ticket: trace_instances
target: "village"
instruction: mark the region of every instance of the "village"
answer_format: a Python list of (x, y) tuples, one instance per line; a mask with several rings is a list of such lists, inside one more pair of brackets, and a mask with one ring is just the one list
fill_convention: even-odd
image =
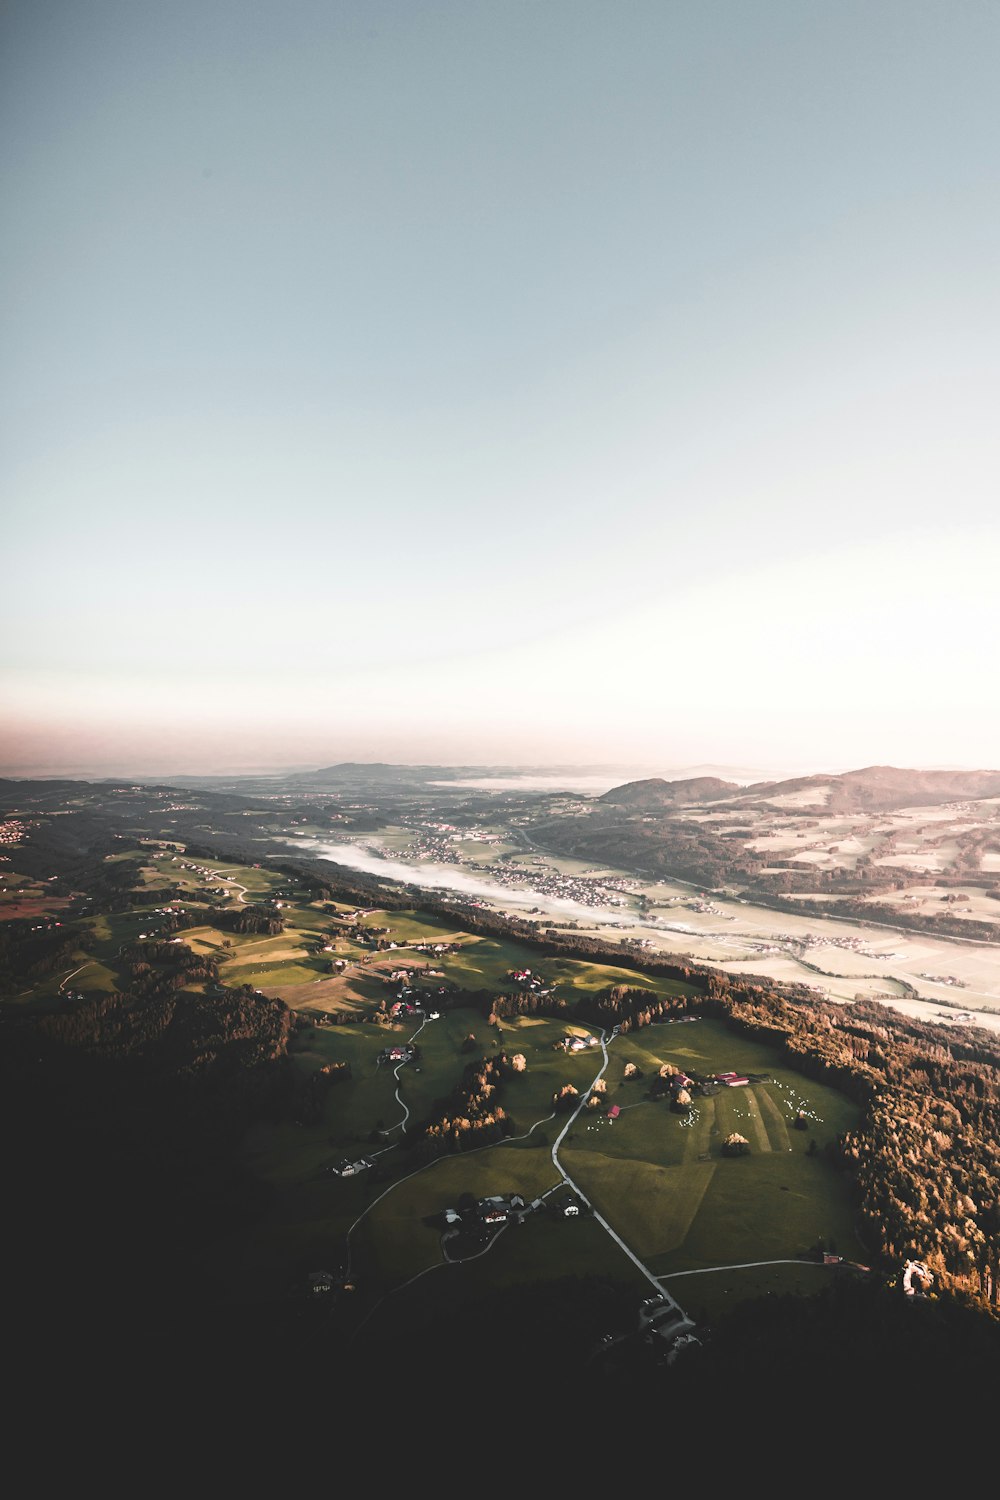
[(456, 844), (472, 842), (489, 846), (501, 844), (504, 840), (497, 834), (460, 829), (450, 824), (437, 822), (421, 826), (415, 838), (407, 847), (398, 851), (400, 858), (418, 861), (432, 860), (438, 863), (458, 866), (470, 873), (486, 875), (495, 883), (509, 890), (520, 890), (527, 886), (548, 897), (573, 901), (588, 907), (627, 907), (632, 894), (640, 889), (640, 882), (623, 877), (595, 878), (593, 874), (564, 874), (554, 870), (543, 858), (536, 856), (528, 863), (519, 863), (509, 855), (490, 862), (481, 862), (462, 854)]

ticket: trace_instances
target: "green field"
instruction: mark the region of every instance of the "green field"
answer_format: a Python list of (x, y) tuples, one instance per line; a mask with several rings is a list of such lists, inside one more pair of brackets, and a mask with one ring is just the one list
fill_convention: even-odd
[[(226, 1270), (235, 1295), (282, 1296), (288, 1280), (309, 1267), (349, 1262), (359, 1284), (352, 1316), (397, 1316), (419, 1322), (441, 1300), (450, 1307), (495, 1286), (593, 1272), (640, 1292), (649, 1285), (595, 1216), (569, 1221), (543, 1210), (504, 1230), (479, 1261), (448, 1265), (439, 1216), (463, 1195), (521, 1194), (528, 1202), (552, 1190), (567, 1173), (595, 1210), (685, 1307), (711, 1313), (743, 1296), (807, 1288), (829, 1272), (798, 1259), (820, 1241), (850, 1260), (866, 1259), (855, 1238), (849, 1186), (824, 1149), (857, 1119), (850, 1100), (781, 1066), (776, 1053), (708, 1019), (647, 1027), (612, 1042), (599, 1107), (580, 1112), (551, 1156), (569, 1116), (553, 1117), (553, 1094), (568, 1083), (584, 1098), (605, 1060), (599, 1047), (570, 1055), (556, 1045), (576, 1023), (539, 1016), (513, 1017), (494, 1029), (453, 991), (510, 989), (509, 970), (530, 967), (558, 999), (570, 1000), (619, 984), (676, 994), (692, 987), (627, 969), (542, 955), (522, 944), (468, 934), (452, 923), (413, 911), (373, 911), (358, 921), (363, 928), (386, 928), (396, 948), (378, 953), (342, 934), (328, 904), (290, 895), (287, 876), (228, 863), (187, 871), (184, 857), (128, 852), (147, 889), (177, 883), (190, 893), (192, 926), (177, 934), (194, 952), (215, 954), (223, 986), (245, 984), (285, 1000), (303, 1016), (343, 1010), (363, 1019), (340, 1025), (307, 1026), (293, 1038), (293, 1065), (303, 1076), (336, 1061), (350, 1064), (350, 1077), (329, 1087), (318, 1121), (258, 1124), (244, 1144), (244, 1164), (268, 1195), (268, 1211), (244, 1244), (229, 1248)], [(525, 1055), (527, 1068), (503, 1081), (499, 1097), (513, 1131), (508, 1141), (422, 1164), (408, 1148), (425, 1119), (441, 1113), (469, 1062), (500, 1050)], [(89, 918), (89, 949), (33, 993), (52, 997), (73, 967), (72, 988), (94, 994), (120, 988), (119, 950), (157, 923), (153, 907)], [(392, 969), (429, 967), (443, 971), (440, 1018), (378, 1025), (377, 1005), (395, 996), (385, 977)], [(272, 936), (223, 932), (198, 898), (223, 883), (219, 871), (232, 878), (222, 906), (238, 910), (242, 885), (253, 897), (282, 894), (283, 932)], [(664, 1062), (694, 1074), (730, 1069), (754, 1076), (749, 1086), (696, 1098), (685, 1115), (647, 1097), (650, 1081)], [(414, 1040), (419, 1056), (399, 1068), (377, 1062), (386, 1044)], [(346, 1180), (329, 1173), (333, 1163), (364, 1156), (374, 1167)], [(724, 1158), (721, 1142), (734, 1129), (749, 1138), (749, 1156)], [(417, 954), (407, 943), (456, 944), (452, 954)], [(808, 1131), (790, 1128), (799, 1109), (808, 1114)], [(335, 956), (349, 960), (344, 973), (329, 973)], [(606, 1117), (612, 1103), (622, 1111), (613, 1122)], [(641, 1073), (626, 1080), (627, 1062)]]
[[(559, 1164), (656, 1277), (664, 1277), (681, 1304), (706, 1316), (740, 1297), (807, 1289), (831, 1272), (798, 1259), (820, 1240), (849, 1260), (865, 1260), (855, 1236), (848, 1186), (820, 1148), (855, 1120), (854, 1106), (833, 1091), (774, 1065), (774, 1054), (712, 1021), (651, 1027), (613, 1043), (603, 1106), (578, 1115), (559, 1149)], [(508, 1279), (538, 1281), (567, 1274), (601, 1274), (642, 1291), (643, 1277), (595, 1220), (565, 1223), (550, 1213), (536, 1213), (500, 1236), (476, 1271), (445, 1264), (439, 1215), (464, 1193), (477, 1197), (518, 1192), (529, 1201), (554, 1188), (561, 1179), (551, 1149), (567, 1120), (552, 1117), (552, 1092), (571, 1081), (584, 1096), (603, 1060), (600, 1050), (571, 1055), (554, 1047), (565, 1028), (547, 1019), (521, 1018), (504, 1026), (499, 1044), (525, 1055), (528, 1069), (505, 1082), (501, 1100), (515, 1128), (510, 1141), (413, 1168), (395, 1126), (412, 1124), (456, 1083), (467, 1060), (460, 1043), (471, 1029), (486, 1054), (492, 1047), (491, 1030), (476, 1012), (457, 1010), (432, 1023), (389, 1032), (365, 1025), (312, 1030), (299, 1065), (312, 1068), (334, 1059), (351, 1062), (352, 1080), (332, 1089), (322, 1123), (307, 1130), (287, 1126), (253, 1142), (255, 1169), (283, 1186), (287, 1220), (275, 1226), (272, 1247), (305, 1256), (349, 1242), (351, 1264), (370, 1314), (388, 1295), (394, 1313), (419, 1324), (444, 1288), (461, 1285), (463, 1298)], [(761, 1075), (763, 1081), (697, 1101), (694, 1122), (645, 1097), (649, 1078), (663, 1062), (707, 1072), (732, 1068)], [(419, 1067), (379, 1068), (375, 1058), (386, 1041), (412, 1036), (420, 1048)], [(377, 1170), (345, 1180), (323, 1174), (323, 1166), (340, 1157), (377, 1153)], [(735, 1127), (753, 1142), (750, 1156), (725, 1159), (719, 1149), (724, 1134)], [(798, 1108), (812, 1115), (808, 1133), (788, 1129)], [(628, 1060), (643, 1068), (644, 1079), (624, 1081)], [(623, 1109), (616, 1121), (606, 1119), (606, 1104), (613, 1100)], [(373, 1147), (367, 1135), (379, 1125), (388, 1133)]]
[(389, 927), (391, 938), (399, 942), (461, 942), (461, 952), (434, 958), (435, 965), (444, 968), (448, 980), (467, 988), (477, 988), (495, 985), (506, 987), (507, 971), (526, 968), (543, 975), (554, 987), (579, 992), (596, 992), (616, 984), (648, 988), (663, 993), (681, 993), (692, 989), (681, 982), (656, 980), (623, 966), (609, 966), (540, 955), (537, 951), (517, 942), (463, 934), (461, 930), (416, 913), (376, 912), (366, 919), (366, 924)]

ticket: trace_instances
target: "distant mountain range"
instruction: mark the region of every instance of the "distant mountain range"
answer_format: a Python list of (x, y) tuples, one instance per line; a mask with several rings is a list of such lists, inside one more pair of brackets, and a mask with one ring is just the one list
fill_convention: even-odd
[[(671, 777), (639, 775), (614, 785), (614, 778), (628, 776), (631, 767), (600, 765), (420, 765), (377, 762), (343, 762), (316, 769), (260, 774), (159, 776), (155, 784), (180, 788), (210, 788), (246, 794), (253, 788), (264, 791), (282, 786), (289, 791), (340, 790), (353, 793), (364, 789), (409, 792), (452, 786), (457, 795), (464, 784), (495, 779), (514, 791), (522, 781), (526, 791), (557, 789), (561, 776), (579, 795), (594, 794), (586, 780), (609, 787), (594, 797), (595, 804), (627, 813), (671, 811), (713, 803), (736, 807), (794, 798), (796, 807), (833, 813), (886, 812), (895, 808), (1000, 796), (1000, 770), (940, 768), (920, 769), (878, 765), (845, 771), (763, 779), (746, 768), (721, 765), (697, 765)], [(132, 777), (103, 777), (95, 784), (116, 784)], [(74, 778), (33, 777), (57, 785)], [(134, 780), (149, 786), (154, 778), (139, 777)]]
[(777, 799), (815, 792), (815, 805), (803, 799), (800, 806), (817, 805), (828, 811), (886, 811), (907, 805), (925, 805), (960, 800), (977, 800), (1000, 795), (1000, 770), (919, 770), (882, 766), (871, 767), (830, 775), (803, 776), (780, 781), (764, 781), (745, 785), (711, 776), (702, 776), (673, 781), (651, 778), (626, 783), (605, 793), (599, 801), (626, 809), (669, 809), (711, 802), (773, 802)]
[[(1000, 796), (1000, 770), (910, 769), (879, 765), (841, 772), (798, 775), (783, 779), (747, 779), (752, 773), (737, 767), (697, 766), (678, 778), (646, 777), (621, 782), (595, 800), (628, 811), (665, 811), (708, 803), (773, 802), (777, 798), (795, 797), (798, 807), (816, 806), (830, 812), (887, 811), (897, 807)], [(603, 766), (416, 765), (375, 762), (344, 762), (283, 777), (287, 785), (303, 787), (409, 789), (481, 778), (502, 778), (511, 783), (539, 776), (552, 783), (562, 774), (578, 781), (582, 775), (622, 775), (624, 768)]]

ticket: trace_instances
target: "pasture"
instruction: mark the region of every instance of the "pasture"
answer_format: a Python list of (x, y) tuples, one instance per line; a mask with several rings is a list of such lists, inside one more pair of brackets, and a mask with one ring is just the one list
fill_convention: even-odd
[[(854, 1121), (854, 1106), (833, 1091), (777, 1066), (774, 1053), (710, 1020), (647, 1027), (613, 1041), (599, 1107), (582, 1110), (569, 1127), (554, 1164), (551, 1151), (569, 1117), (553, 1117), (553, 1093), (570, 1083), (584, 1099), (604, 1061), (599, 1047), (570, 1055), (556, 1045), (578, 1023), (538, 1015), (512, 1018), (491, 1029), (479, 1011), (459, 1005), (432, 1021), (415, 1016), (390, 1027), (366, 1021), (308, 1028), (293, 1039), (292, 1064), (303, 1079), (331, 1062), (348, 1062), (351, 1076), (328, 1087), (317, 1119), (255, 1125), (244, 1142), (243, 1162), (268, 1194), (269, 1210), (227, 1268), (234, 1292), (307, 1267), (351, 1260), (368, 1311), (389, 1291), (394, 1310), (411, 1304), (418, 1321), (437, 1296), (470, 1295), (493, 1286), (594, 1272), (642, 1292), (642, 1277), (596, 1219), (537, 1211), (502, 1233), (478, 1261), (447, 1266), (438, 1216), (460, 1198), (519, 1192), (528, 1202), (554, 1189), (564, 1171), (655, 1276), (674, 1277), (681, 1305), (716, 1306), (756, 1289), (782, 1290), (815, 1273), (796, 1259), (820, 1239), (851, 1259), (865, 1259), (854, 1237), (847, 1185), (822, 1150)], [(466, 933), (454, 923), (415, 912), (369, 912), (360, 925), (385, 928), (397, 947), (377, 954), (337, 932), (338, 921), (318, 903), (289, 897), (280, 912), (285, 929), (276, 935), (225, 933), (194, 911), (181, 941), (218, 959), (222, 984), (248, 983), (305, 1011), (349, 1007), (366, 1016), (393, 993), (377, 971), (431, 965), (461, 989), (509, 990), (508, 971), (525, 967), (544, 976), (545, 987), (568, 1000), (619, 984), (665, 992), (689, 988), (628, 969), (544, 956), (520, 944)], [(468, 1064), (500, 1049), (525, 1055), (526, 1069), (503, 1080), (498, 1097), (512, 1125), (509, 1140), (420, 1164), (406, 1146), (426, 1118), (442, 1112)], [(94, 991), (118, 988), (117, 952), (156, 922), (152, 907), (90, 918), (94, 950), (80, 956), (79, 988)], [(663, 1062), (697, 1075), (728, 1069), (753, 1075), (751, 1086), (696, 1099), (684, 1116), (645, 1094)], [(234, 884), (228, 909), (240, 906), (236, 885), (256, 885), (260, 894), (286, 889), (271, 873), (229, 865), (182, 872), (196, 899), (202, 879), (218, 886), (222, 870)], [(384, 1046), (411, 1038), (420, 1051), (400, 1067), (377, 1062)], [(173, 857), (138, 856), (152, 883), (176, 877)], [(748, 1157), (723, 1158), (720, 1143), (735, 1128), (752, 1143)], [(374, 1167), (344, 1180), (327, 1170), (337, 1161), (371, 1158)], [(453, 954), (415, 954), (407, 943), (455, 943)], [(334, 955), (351, 960), (351, 974), (328, 973)], [(789, 1128), (798, 1108), (810, 1115), (807, 1132)], [(736, 1272), (745, 1261), (797, 1262)], [(320, 938), (333, 946), (330, 956), (313, 951)], [(616, 1121), (606, 1118), (611, 1102), (622, 1108)], [(625, 1079), (630, 1061), (642, 1076)]]
[(50, 918), (60, 921), (71, 904), (69, 897), (56, 897), (49, 894), (47, 886), (9, 876), (6, 881), (0, 884), (0, 921), (34, 918)]
[[(389, 927), (389, 938), (402, 946), (394, 952), (393, 967), (403, 964), (406, 943), (458, 942), (458, 952), (433, 956), (434, 966), (443, 969), (447, 980), (464, 988), (513, 988), (507, 977), (509, 971), (527, 969), (544, 977), (547, 984), (561, 991), (594, 993), (618, 984), (672, 993), (684, 993), (692, 988), (682, 982), (651, 978), (624, 966), (605, 965), (539, 954), (536, 950), (514, 941), (476, 936), (413, 912), (403, 913), (379, 911), (366, 918), (367, 924)], [(429, 960), (422, 955), (417, 955), (422, 962)]]
[[(647, 1028), (663, 1037), (664, 1060), (691, 1074), (730, 1070), (753, 1077), (750, 1085), (695, 1098), (686, 1114), (675, 1114), (667, 1101), (647, 1102), (633, 1081), (613, 1085), (614, 1067), (608, 1069), (608, 1097), (623, 1108), (616, 1121), (580, 1115), (565, 1145), (565, 1166), (595, 1204), (657, 1275), (749, 1261), (794, 1258), (820, 1240), (835, 1240), (840, 1254), (863, 1261), (865, 1253), (853, 1234), (853, 1207), (842, 1176), (822, 1151), (857, 1120), (856, 1106), (836, 1091), (776, 1065), (772, 1051), (726, 1030), (718, 1021), (700, 1020), (690, 1025)], [(734, 1130), (750, 1141), (750, 1155), (732, 1158), (722, 1156), (721, 1142)], [(614, 1056), (643, 1066), (643, 1056), (628, 1052), (631, 1034)], [(791, 1127), (799, 1109), (808, 1116), (805, 1132)]]
[[(501, 1284), (594, 1273), (642, 1292), (643, 1278), (594, 1219), (566, 1220), (539, 1210), (503, 1231), (479, 1260), (447, 1266), (440, 1215), (461, 1198), (519, 1193), (530, 1203), (561, 1182), (551, 1150), (568, 1117), (552, 1117), (552, 1093), (570, 1081), (584, 1098), (604, 1059), (599, 1048), (569, 1055), (556, 1047), (567, 1027), (549, 1018), (521, 1017), (504, 1024), (498, 1039), (477, 1012), (458, 1009), (433, 1022), (389, 1029), (361, 1024), (312, 1029), (297, 1056), (298, 1066), (311, 1070), (332, 1059), (350, 1061), (352, 1077), (330, 1089), (321, 1121), (310, 1127), (279, 1126), (248, 1141), (248, 1163), (281, 1191), (273, 1242), (304, 1255), (350, 1241), (351, 1267), (365, 1295), (352, 1308), (371, 1311), (387, 1296), (382, 1312), (420, 1323), (439, 1298), (470, 1297)], [(646, 1027), (612, 1043), (600, 1107), (577, 1115), (559, 1149), (559, 1165), (656, 1276), (678, 1278), (672, 1289), (684, 1307), (711, 1311), (743, 1296), (802, 1289), (831, 1272), (799, 1260), (820, 1240), (850, 1260), (865, 1260), (853, 1232), (853, 1210), (846, 1182), (821, 1149), (855, 1120), (855, 1107), (838, 1093), (775, 1065), (775, 1053), (711, 1020)], [(469, 1059), (489, 1054), (496, 1044), (525, 1056), (528, 1067), (504, 1080), (499, 1096), (515, 1131), (510, 1140), (420, 1164), (405, 1150), (402, 1125), (412, 1130), (453, 1089)], [(685, 1115), (646, 1097), (649, 1082), (663, 1063), (698, 1074), (731, 1069), (754, 1076), (751, 1085), (699, 1098)], [(347, 1181), (323, 1172), (333, 1159), (362, 1154), (375, 1160), (375, 1168)], [(413, 1037), (419, 1058), (396, 1069), (376, 1062), (387, 1042)], [(738, 1130), (752, 1142), (749, 1156), (726, 1159), (719, 1148), (730, 1130)], [(791, 1128), (798, 1109), (808, 1116), (807, 1132)], [(461, 1049), (470, 1030), (478, 1042), (471, 1055)], [(642, 1077), (625, 1080), (626, 1062), (641, 1069)], [(623, 1111), (612, 1123), (605, 1112), (612, 1101)]]

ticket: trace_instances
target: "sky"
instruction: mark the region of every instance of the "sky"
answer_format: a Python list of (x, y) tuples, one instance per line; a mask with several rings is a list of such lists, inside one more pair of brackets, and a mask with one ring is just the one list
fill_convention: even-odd
[(870, 765), (1000, 767), (1000, 421), (1000, 114), (1000, 6), (993, 0), (274, 0), (7, 0), (0, 21), (3, 588), (0, 592), (0, 774), (196, 774), (364, 761), (501, 766), (747, 766), (771, 774)]

